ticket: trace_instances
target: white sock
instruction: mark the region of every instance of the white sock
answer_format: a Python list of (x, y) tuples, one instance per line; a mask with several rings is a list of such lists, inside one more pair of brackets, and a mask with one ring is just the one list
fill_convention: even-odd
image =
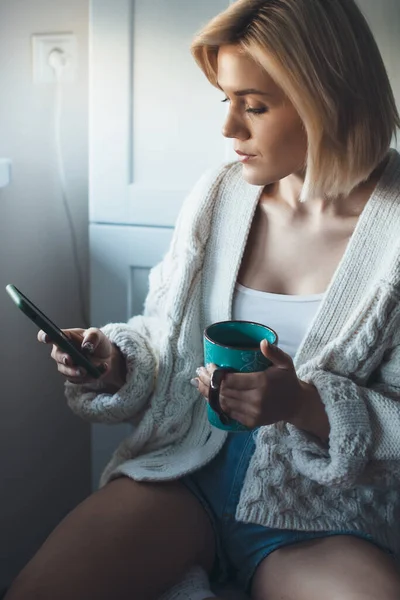
[(159, 600), (202, 600), (216, 596), (211, 590), (208, 575), (202, 567), (198, 566), (194, 566), (187, 572), (180, 582), (171, 588), (160, 597)]

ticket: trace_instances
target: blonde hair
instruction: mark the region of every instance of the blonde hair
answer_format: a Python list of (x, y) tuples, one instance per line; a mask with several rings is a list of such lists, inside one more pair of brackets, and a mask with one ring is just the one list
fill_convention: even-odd
[(196, 36), (191, 47), (194, 58), (210, 82), (217, 87), (217, 58), (219, 47), (235, 44), (261, 65), (282, 89), (297, 111), (307, 132), (308, 144), (305, 181), (301, 199), (319, 196), (331, 197), (346, 196), (359, 184), (368, 179), (374, 169), (383, 161), (400, 124), (400, 120), (390, 82), (379, 50), (366, 20), (354, 0), (237, 0), (233, 5), (210, 21)]

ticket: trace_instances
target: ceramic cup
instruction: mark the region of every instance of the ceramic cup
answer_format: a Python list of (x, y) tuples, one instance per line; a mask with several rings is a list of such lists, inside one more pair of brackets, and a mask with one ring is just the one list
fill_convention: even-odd
[(234, 420), (227, 417), (223, 412), (219, 403), (219, 394), (220, 386), (225, 375), (229, 372), (238, 372), (245, 373), (263, 371), (272, 364), (262, 353), (260, 349), (260, 343), (264, 338), (271, 344), (276, 344), (278, 340), (276, 332), (262, 324), (246, 321), (223, 321), (208, 326), (204, 331), (204, 364), (214, 363), (218, 367), (212, 375), (207, 409), (209, 422), (215, 427), (229, 431), (248, 431), (248, 428)]

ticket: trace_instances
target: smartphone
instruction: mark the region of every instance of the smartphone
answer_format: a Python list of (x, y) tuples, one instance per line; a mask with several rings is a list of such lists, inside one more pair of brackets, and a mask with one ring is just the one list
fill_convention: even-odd
[(84, 354), (76, 348), (68, 337), (41, 311), (23, 294), (14, 285), (8, 284), (6, 288), (7, 293), (22, 312), (33, 322), (48, 335), (51, 341), (70, 356), (76, 365), (84, 368), (88, 374), (95, 378), (99, 378), (103, 373), (96, 366), (92, 364)]

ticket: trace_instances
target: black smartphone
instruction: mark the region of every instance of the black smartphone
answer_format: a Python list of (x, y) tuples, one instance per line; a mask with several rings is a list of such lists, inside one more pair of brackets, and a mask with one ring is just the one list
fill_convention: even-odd
[(51, 341), (70, 356), (76, 365), (84, 368), (88, 374), (95, 378), (99, 378), (102, 374), (100, 370), (90, 362), (86, 356), (74, 346), (70, 339), (41, 311), (23, 294), (13, 285), (10, 284), (6, 286), (6, 291), (17, 306), (26, 316), (48, 335)]

